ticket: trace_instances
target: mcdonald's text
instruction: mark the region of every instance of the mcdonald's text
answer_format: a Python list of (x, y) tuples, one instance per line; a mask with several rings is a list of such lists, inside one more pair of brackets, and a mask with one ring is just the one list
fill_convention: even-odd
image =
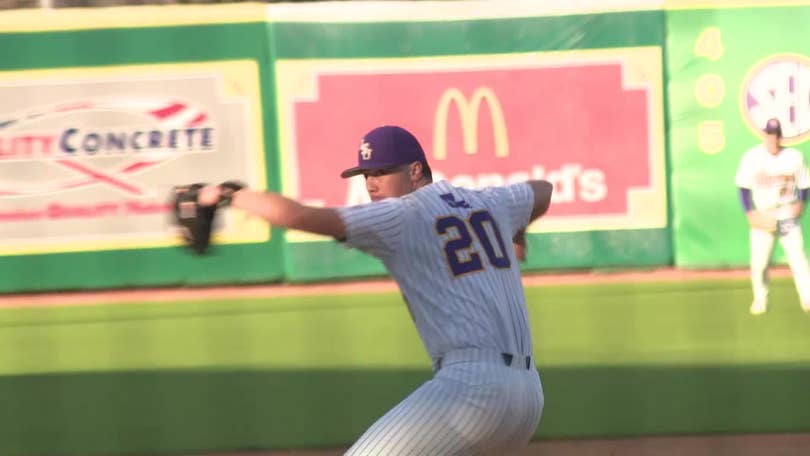
[[(569, 163), (555, 169), (547, 169), (541, 165), (536, 165), (525, 171), (517, 171), (506, 175), (497, 173), (457, 174), (450, 176), (445, 175), (440, 169), (434, 170), (434, 180), (447, 180), (453, 185), (471, 189), (493, 186), (505, 185), (532, 180), (547, 180), (554, 185), (554, 192), (551, 199), (554, 204), (587, 203), (596, 203), (605, 199), (608, 193), (604, 170), (589, 168), (584, 168), (581, 164)], [(347, 191), (345, 205), (363, 204), (370, 201), (362, 178), (351, 179)]]

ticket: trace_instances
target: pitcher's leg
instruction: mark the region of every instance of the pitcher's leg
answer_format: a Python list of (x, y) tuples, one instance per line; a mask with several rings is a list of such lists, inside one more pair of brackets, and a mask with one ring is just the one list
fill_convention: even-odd
[(539, 424), (544, 404), (544, 395), (538, 372), (533, 364), (529, 370), (513, 372), (515, 378), (510, 389), (509, 400), (511, 404), (510, 413), (506, 416), (499, 433), (500, 440), (486, 452), (480, 453), (485, 456), (507, 456), (521, 454), (525, 449), (536, 432)]
[(752, 289), (754, 298), (750, 308), (750, 312), (755, 315), (763, 313), (767, 310), (768, 284), (769, 280), (768, 273), (768, 268), (775, 238), (773, 234), (764, 230), (754, 229), (750, 229), (750, 266)]
[(455, 454), (473, 454), (481, 444), (478, 440), (488, 435), (497, 427), (505, 412), (505, 402), (486, 401), (490, 404), (482, 404), (471, 397), (462, 383), (435, 378), (424, 384), (373, 424), (345, 454), (353, 456), (390, 455), (436, 456)]
[(520, 447), (525, 447), (534, 435), (540, 422), (544, 403), (544, 395), (539, 375), (534, 365), (527, 373), (531, 380), (523, 384), (521, 402), (524, 406), (524, 414), (517, 428), (517, 432), (514, 440), (517, 442)]
[(345, 455), (358, 456), (385, 454), (416, 454), (421, 449), (415, 448), (409, 448), (415, 441), (423, 439), (431, 433), (431, 428), (435, 427), (438, 410), (435, 405), (440, 402), (445, 394), (435, 381), (431, 381), (424, 384), (374, 423), (355, 443)]

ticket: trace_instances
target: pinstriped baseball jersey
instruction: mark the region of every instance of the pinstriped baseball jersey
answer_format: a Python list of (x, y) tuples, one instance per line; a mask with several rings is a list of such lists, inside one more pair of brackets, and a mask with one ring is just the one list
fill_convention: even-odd
[(454, 187), (443, 180), (423, 187), (408, 195), (363, 205), (338, 209), (347, 229), (346, 243), (381, 259), (399, 286), (407, 302), (417, 329), (431, 357), (436, 358), (451, 350), (470, 347), (494, 349), (520, 355), (530, 355), (533, 350), (518, 262), (512, 245), (513, 236), (528, 223), (534, 201), (533, 189), (525, 183), (479, 190), (471, 190)]
[(513, 454), (528, 443), (538, 424), (544, 401), (539, 375), (531, 359), (532, 345), (519, 269), (512, 242), (513, 235), (528, 223), (534, 202), (534, 190), (526, 183), (475, 191), (454, 187), (443, 181), (423, 187), (407, 196), (338, 210), (346, 226), (348, 244), (380, 258), (398, 283), (407, 302), (418, 331), (434, 363), (435, 375), (372, 425), (346, 453), (351, 456), (392, 455), (430, 456), (487, 454), (499, 456)]

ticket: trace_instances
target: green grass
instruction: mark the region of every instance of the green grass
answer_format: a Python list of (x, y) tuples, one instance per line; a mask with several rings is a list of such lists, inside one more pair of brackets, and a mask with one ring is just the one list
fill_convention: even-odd
[[(345, 296), (317, 296), (289, 298), (194, 301), (171, 305), (150, 303), (51, 308), (7, 309), (0, 311), (0, 375), (63, 372), (180, 368), (282, 368), (286, 369), (427, 368), (429, 361), (398, 293)], [(747, 313), (751, 293), (743, 281), (658, 284), (618, 284), (530, 288), (526, 292), (539, 366), (692, 365), (735, 365), (761, 363), (810, 363), (810, 316), (802, 313), (790, 281), (782, 280), (773, 284), (770, 312), (757, 318)]]
[[(0, 454), (55, 454), (180, 453), (193, 451), (300, 446), (339, 446), (349, 443), (377, 417), (430, 377), (429, 361), (398, 293), (344, 296), (224, 300), (162, 304), (120, 304), (65, 308), (4, 309), (0, 314)], [(545, 287), (526, 290), (537, 359), (547, 397), (538, 437), (637, 435), (641, 434), (810, 430), (810, 315), (802, 314), (791, 280), (779, 280), (772, 285), (770, 313), (754, 318), (747, 313), (751, 293), (745, 281)]]

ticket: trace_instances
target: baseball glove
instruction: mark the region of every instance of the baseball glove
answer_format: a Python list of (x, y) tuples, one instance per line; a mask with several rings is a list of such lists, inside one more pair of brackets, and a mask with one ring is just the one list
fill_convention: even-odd
[(214, 225), (215, 216), (218, 209), (230, 205), (233, 194), (245, 186), (241, 183), (231, 181), (220, 184), (221, 195), (217, 204), (207, 205), (201, 205), (198, 201), (200, 191), (207, 184), (199, 183), (174, 188), (173, 203), (174, 222), (179, 228), (184, 241), (196, 254), (200, 255), (206, 252), (210, 244), (211, 235)]
[(748, 215), (749, 224), (753, 228), (765, 231), (772, 233), (776, 232), (778, 225), (777, 219), (774, 217), (765, 213), (758, 211), (751, 211)]

